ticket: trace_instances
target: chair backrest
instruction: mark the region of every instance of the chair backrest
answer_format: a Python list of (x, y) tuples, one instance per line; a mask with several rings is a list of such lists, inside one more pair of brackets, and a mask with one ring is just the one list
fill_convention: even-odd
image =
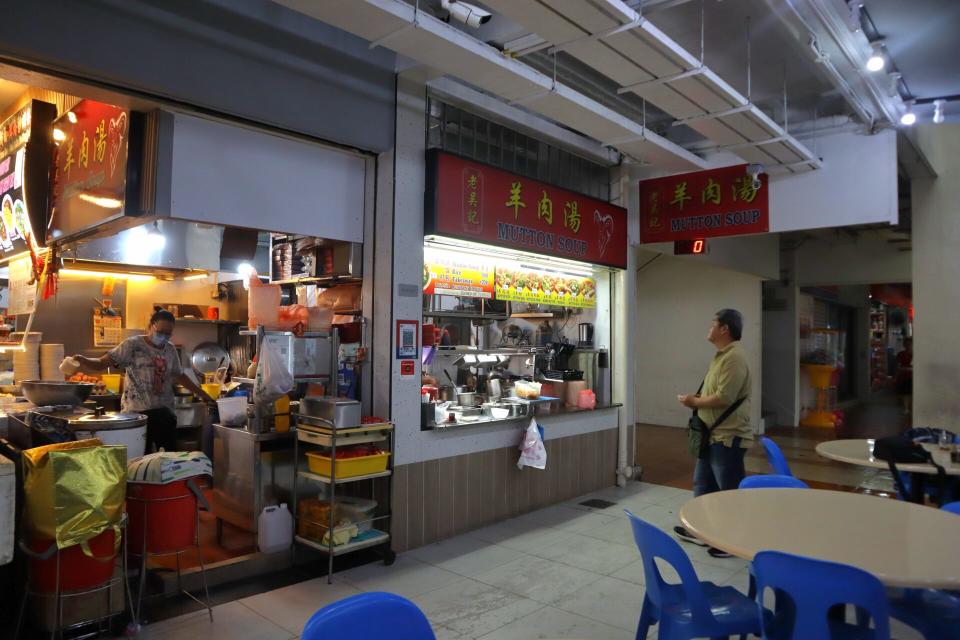
[(960, 501), (956, 501), (958, 502), (953, 502), (942, 505), (941, 509), (955, 514), (960, 515)]
[(695, 622), (700, 621), (705, 622), (713, 618), (700, 582), (688, 557), (676, 540), (655, 526), (640, 519), (629, 511), (625, 510), (631, 523), (635, 542), (640, 553), (645, 575), (646, 594), (658, 609), (665, 605), (664, 588), (667, 584), (663, 578), (655, 561), (658, 557), (672, 566), (680, 578), (684, 595), (689, 605)]
[(346, 638), (353, 640), (436, 640), (430, 623), (417, 606), (408, 600), (394, 594), (378, 592), (370, 592), (349, 597), (326, 606), (315, 613), (307, 622), (301, 636), (302, 640), (342, 640)]
[[(757, 587), (757, 601), (762, 617), (764, 592), (768, 588), (785, 592), (792, 599), (795, 606), (794, 626), (789, 637), (793, 640), (804, 640), (812, 638), (831, 638), (831, 633), (828, 624), (829, 608), (838, 605), (854, 605), (866, 611), (874, 621), (874, 638), (889, 639), (889, 607), (884, 585), (873, 575), (856, 567), (774, 551), (762, 551), (754, 557), (752, 568)], [(767, 637), (765, 628), (763, 637)]]
[(807, 484), (801, 480), (792, 476), (776, 474), (768, 474), (766, 475), (754, 475), (745, 477), (739, 484), (739, 489), (776, 488), (810, 488)]
[(790, 469), (786, 459), (779, 447), (774, 441), (766, 437), (761, 437), (761, 441), (765, 449), (768, 461), (776, 474), (791, 476), (793, 475)]

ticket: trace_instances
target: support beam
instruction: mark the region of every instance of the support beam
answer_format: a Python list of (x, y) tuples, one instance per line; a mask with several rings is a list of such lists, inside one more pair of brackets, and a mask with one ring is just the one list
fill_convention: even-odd
[(693, 77), (703, 74), (706, 69), (702, 66), (673, 74), (631, 84), (617, 89), (617, 94), (621, 94), (629, 92), (637, 92), (638, 90), (665, 84), (686, 78)]
[(643, 17), (639, 17), (629, 22), (612, 27), (598, 32), (585, 35), (556, 45), (548, 49), (548, 53), (552, 55), (565, 50), (571, 46), (581, 43), (593, 41), (608, 37), (622, 32), (631, 30), (640, 26), (646, 21)]
[(676, 120), (670, 124), (672, 126), (686, 125), (693, 122), (724, 117), (751, 110), (753, 106), (750, 102), (743, 105), (729, 109), (717, 112), (703, 114), (686, 118)]
[(790, 136), (785, 134), (783, 135), (758, 141), (750, 141), (728, 145), (720, 146), (717, 149), (728, 151), (746, 148), (761, 146), (783, 142), (790, 140)]

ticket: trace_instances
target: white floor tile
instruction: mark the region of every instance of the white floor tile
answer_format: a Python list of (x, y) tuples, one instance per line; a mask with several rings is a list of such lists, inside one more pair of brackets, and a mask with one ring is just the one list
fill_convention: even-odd
[(508, 533), (496, 543), (502, 546), (525, 553), (535, 553), (539, 550), (560, 544), (567, 540), (575, 539), (576, 534), (566, 532), (548, 527), (527, 524), (520, 528), (514, 529), (512, 533)]
[(310, 580), (242, 599), (239, 602), (274, 623), (295, 634), (300, 634), (307, 620), (318, 610), (327, 605), (360, 592), (353, 587), (341, 582), (336, 582), (336, 575), (334, 584), (328, 584), (326, 577)]
[(608, 575), (625, 567), (635, 561), (638, 557), (636, 548), (605, 541), (578, 534), (572, 534), (572, 536), (531, 552), (533, 555), (596, 573)]
[(273, 623), (239, 602), (235, 601), (213, 608), (213, 623), (209, 618), (206, 610), (191, 613), (143, 626), (138, 638), (145, 640), (194, 640), (199, 637), (208, 640), (284, 640), (295, 637), (299, 632), (293, 633)]
[(466, 534), (413, 550), (407, 553), (417, 559), (457, 574), (470, 577), (516, 559), (524, 555), (519, 551), (487, 542)]
[(629, 520), (626, 517), (614, 519), (611, 523), (580, 532), (584, 535), (606, 541), (632, 547), (636, 549), (631, 525)]
[(336, 574), (334, 580), (340, 580), (361, 591), (383, 591), (397, 594), (408, 598), (432, 591), (461, 578), (459, 575), (420, 561), (407, 554), (401, 554), (392, 566), (386, 566), (378, 562), (365, 565)]
[(586, 587), (600, 578), (598, 574), (549, 560), (531, 556), (526, 556), (476, 576), (477, 580), (500, 589), (546, 604), (551, 604), (557, 600)]
[(432, 623), (450, 629), (465, 638), (477, 638), (541, 609), (545, 605), (467, 578), (463, 578), (440, 589), (417, 597), (413, 599)]
[(437, 640), (466, 640), (465, 637), (454, 631), (448, 628), (437, 625), (433, 625), (434, 633)]
[(586, 588), (557, 601), (554, 606), (565, 611), (576, 614), (629, 631), (636, 630), (644, 594), (644, 588), (634, 583), (612, 578), (604, 577)]
[(481, 640), (529, 640), (549, 638), (576, 638), (596, 640), (632, 640), (636, 633), (595, 621), (589, 618), (551, 607), (546, 607), (524, 618), (503, 627), (487, 635), (482, 636)]

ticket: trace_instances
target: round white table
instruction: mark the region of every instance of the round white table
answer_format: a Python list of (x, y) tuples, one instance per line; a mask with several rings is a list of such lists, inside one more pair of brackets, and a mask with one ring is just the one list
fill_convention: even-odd
[(706, 543), (749, 561), (761, 550), (774, 550), (857, 566), (875, 575), (887, 586), (960, 590), (960, 554), (956, 551), (960, 536), (960, 516), (907, 502), (862, 494), (808, 489), (754, 489), (724, 491), (703, 495), (684, 504), (679, 516), (685, 528)]
[[(873, 457), (874, 439), (845, 439), (822, 442), (816, 446), (816, 452), (822, 457), (837, 461), (861, 466), (882, 469), (888, 469), (888, 462)], [(940, 450), (937, 445), (929, 444), (923, 444), (924, 448), (931, 452), (935, 462), (943, 466), (947, 474), (960, 476), (960, 464), (952, 463), (949, 451)], [(898, 471), (928, 474), (937, 474), (936, 468), (929, 464), (910, 464), (896, 463)]]

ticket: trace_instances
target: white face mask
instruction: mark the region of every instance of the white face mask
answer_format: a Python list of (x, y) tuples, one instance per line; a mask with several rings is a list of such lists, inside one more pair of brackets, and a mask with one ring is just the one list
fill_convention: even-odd
[(169, 336), (162, 334), (153, 334), (151, 337), (151, 342), (155, 347), (160, 348), (164, 346), (169, 340)]

